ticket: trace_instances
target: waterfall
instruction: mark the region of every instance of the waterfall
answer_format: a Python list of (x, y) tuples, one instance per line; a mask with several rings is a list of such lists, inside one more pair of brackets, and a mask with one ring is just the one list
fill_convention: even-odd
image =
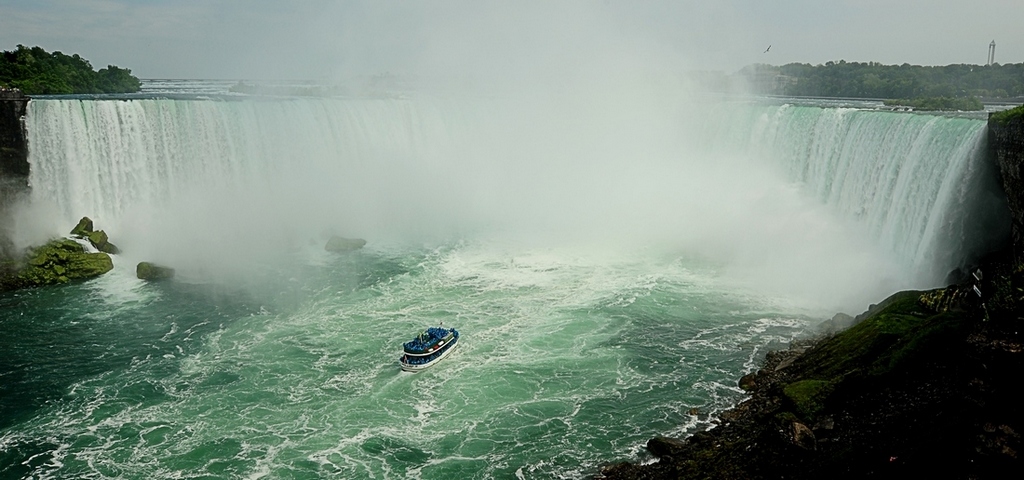
[[(229, 236), (225, 224), (238, 229), (236, 242), (257, 233), (265, 240), (276, 235), (271, 231), (324, 229), (324, 221), (360, 232), (396, 225), (427, 231), (440, 225), (494, 224), (494, 218), (525, 218), (545, 227), (591, 221), (600, 226), (620, 222), (624, 231), (648, 228), (634, 219), (647, 212), (661, 223), (723, 216), (713, 211), (673, 219), (670, 210), (722, 208), (673, 191), (721, 188), (700, 178), (719, 160), (729, 158), (742, 164), (732, 171), (750, 177), (725, 188), (740, 190), (760, 179), (757, 169), (769, 168), (838, 218), (857, 224), (861, 234), (887, 249), (928, 283), (937, 283), (945, 273), (964, 262), (983, 223), (974, 218), (986, 178), (984, 156), (985, 122), (979, 119), (812, 106), (729, 103), (694, 109), (680, 122), (681, 107), (674, 110), (635, 109), (620, 101), (610, 113), (597, 106), (567, 115), (562, 105), (545, 110), (492, 99), (385, 98), (371, 99), (249, 99), (237, 100), (136, 99), (132, 100), (41, 99), (31, 101), (27, 117), (33, 201), (54, 206), (62, 225), (71, 225), (84, 214), (113, 230), (155, 229), (158, 221)], [(670, 116), (674, 112), (681, 140), (662, 142)], [(672, 182), (685, 177), (696, 178), (689, 187)], [(727, 214), (740, 202), (726, 196)], [(238, 226), (261, 225), (261, 231)], [(685, 231), (703, 230), (692, 223)]]
[(933, 279), (960, 265), (974, 249), (991, 247), (992, 237), (1006, 227), (988, 211), (1000, 208), (991, 170), (985, 158), (986, 123), (983, 119), (845, 108), (786, 105), (746, 105), (720, 109), (715, 120), (708, 123), (707, 138), (718, 148), (730, 149), (743, 155), (774, 163), (803, 190), (845, 217), (857, 220), (867, 234), (893, 251), (910, 266), (931, 270)]

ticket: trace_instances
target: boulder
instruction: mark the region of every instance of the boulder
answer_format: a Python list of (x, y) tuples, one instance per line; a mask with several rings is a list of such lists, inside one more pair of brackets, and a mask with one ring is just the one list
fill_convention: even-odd
[(88, 217), (83, 217), (76, 226), (70, 233), (74, 237), (82, 239), (88, 239), (92, 246), (98, 250), (110, 254), (120, 254), (119, 248), (110, 242), (106, 233), (102, 230), (94, 230), (94, 225), (92, 220)]
[(93, 221), (88, 217), (83, 217), (79, 222), (75, 228), (70, 232), (71, 235), (76, 237), (83, 238), (87, 237), (89, 233), (93, 232)]
[(175, 273), (174, 269), (167, 267), (158, 265), (148, 262), (140, 262), (137, 266), (136, 272), (139, 279), (147, 280), (151, 281), (168, 279), (173, 278)]
[(72, 280), (90, 278), (104, 274), (113, 268), (112, 260), (107, 253), (87, 253), (81, 244), (65, 238), (53, 240), (39, 247), (34, 248), (29, 252), (27, 265), (18, 272), (11, 287), (19, 288), (66, 283)]
[(366, 243), (366, 241), (362, 239), (352, 239), (336, 236), (332, 236), (325, 246), (325, 250), (333, 252), (348, 252), (362, 248)]
[(652, 438), (648, 441), (647, 446), (648, 451), (653, 455), (660, 458), (673, 456), (684, 450), (685, 446), (685, 442), (682, 440), (661, 436)]
[(741, 377), (737, 385), (743, 390), (748, 392), (753, 390), (756, 388), (757, 382), (756, 380), (757, 376), (756, 372), (752, 372)]
[(794, 421), (791, 425), (790, 439), (793, 444), (803, 449), (812, 451), (817, 450), (817, 441), (813, 432), (809, 427), (802, 423)]
[(87, 237), (93, 247), (102, 252), (110, 254), (119, 254), (120, 252), (119, 248), (109, 242), (107, 234), (102, 230), (90, 232)]

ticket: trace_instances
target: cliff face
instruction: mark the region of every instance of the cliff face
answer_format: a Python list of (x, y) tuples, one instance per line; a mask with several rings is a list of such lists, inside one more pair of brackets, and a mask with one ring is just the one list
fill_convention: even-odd
[(1001, 176), (1002, 185), (1010, 211), (1012, 220), (1012, 235), (1014, 251), (1019, 254), (1024, 252), (1024, 203), (1024, 112), (1019, 108), (1006, 113), (1021, 112), (1015, 115), (1011, 114), (994, 115), (990, 116), (989, 123), (990, 146), (993, 151)]
[(29, 99), (17, 90), (0, 89), (0, 176), (7, 178), (14, 176), (27, 178), (29, 171), (27, 143), (22, 121), (26, 111)]
[(15, 255), (14, 248), (5, 229), (10, 223), (7, 216), (11, 205), (28, 190), (28, 177), (29, 173), (28, 150), (23, 121), (29, 99), (19, 91), (0, 88), (0, 261), (11, 258)]

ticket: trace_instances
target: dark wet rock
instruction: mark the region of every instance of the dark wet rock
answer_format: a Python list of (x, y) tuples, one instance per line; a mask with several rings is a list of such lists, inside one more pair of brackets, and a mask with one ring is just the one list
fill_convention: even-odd
[(1024, 248), (1024, 105), (1011, 111), (990, 115), (988, 126), (990, 148), (997, 166), (1011, 220), (1012, 242), (1017, 252)]
[(720, 414), (716, 427), (675, 441), (659, 438), (648, 443), (648, 449), (659, 461), (642, 465), (622, 463), (602, 467), (599, 476), (609, 479), (729, 479), (910, 478), (914, 477), (999, 479), (1014, 477), (1020, 470), (1021, 436), (1024, 408), (1015, 392), (1024, 371), (1023, 296), (1010, 282), (1018, 268), (1011, 265), (992, 275), (982, 287), (993, 292), (986, 305), (969, 302), (959, 308), (925, 308), (920, 298), (944, 298), (952, 293), (903, 291), (872, 307), (857, 324), (841, 332), (787, 349), (768, 353), (760, 369), (740, 381), (749, 396), (737, 406)]
[(332, 236), (325, 246), (325, 250), (333, 252), (347, 252), (356, 250), (362, 248), (366, 243), (366, 241), (362, 239), (352, 239), (336, 236)]
[(175, 274), (175, 270), (171, 268), (147, 262), (140, 262), (137, 266), (136, 272), (139, 279), (152, 281), (169, 279), (173, 278)]
[(657, 457), (662, 457), (671, 456), (682, 451), (685, 445), (682, 440), (666, 437), (659, 436), (653, 438), (648, 441), (647, 446), (648, 451), (653, 455)]
[(738, 385), (742, 390), (748, 391), (753, 390), (756, 386), (756, 373), (750, 373), (740, 378)]
[(791, 440), (793, 444), (803, 449), (812, 451), (817, 449), (817, 441), (813, 432), (809, 427), (797, 421), (793, 421), (790, 426), (791, 436)]

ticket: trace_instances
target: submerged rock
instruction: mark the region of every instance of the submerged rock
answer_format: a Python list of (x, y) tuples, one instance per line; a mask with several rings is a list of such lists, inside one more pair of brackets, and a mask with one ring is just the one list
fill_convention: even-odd
[(352, 239), (336, 236), (332, 236), (325, 246), (325, 250), (333, 252), (348, 252), (362, 248), (366, 243), (366, 241), (362, 239)]
[(137, 266), (136, 272), (139, 279), (154, 281), (173, 278), (175, 273), (174, 269), (167, 267), (158, 265), (148, 262), (140, 262)]

